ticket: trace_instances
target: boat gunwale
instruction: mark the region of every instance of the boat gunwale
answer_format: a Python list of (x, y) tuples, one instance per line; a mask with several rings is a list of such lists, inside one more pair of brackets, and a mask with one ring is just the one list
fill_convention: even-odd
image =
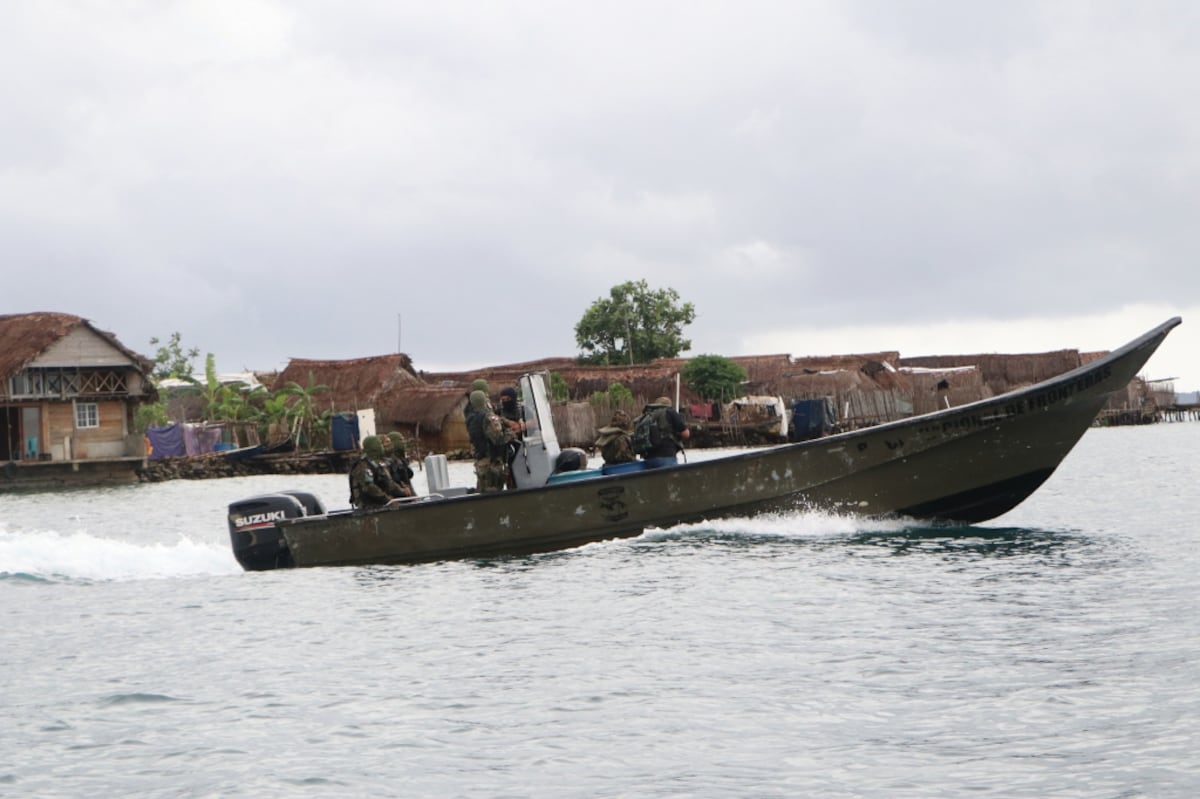
[[(663, 473), (680, 473), (708, 467), (718, 463), (733, 463), (743, 460), (755, 460), (795, 451), (822, 448), (868, 436), (972, 413), (991, 406), (1009, 404), (1015, 399), (1073, 382), (1086, 375), (1105, 369), (1136, 351), (1165, 336), (1182, 321), (1180, 317), (1173, 317), (1124, 345), (1090, 362), (1048, 379), (991, 397), (956, 406), (805, 441), (781, 444), (694, 461), (690, 461), (623, 473), (598, 474), (579, 481), (566, 481), (500, 492), (470, 493), (362, 511), (340, 510), (320, 515), (285, 519), (278, 522), (281, 527), (317, 522), (333, 517), (360, 516), (439, 507), (448, 502), (468, 501), (472, 502), (503, 501), (516, 495), (558, 490), (570, 490), (582, 483), (592, 486), (601, 483), (632, 483), (652, 480)], [(1095, 392), (1084, 391), (1079, 397)]]

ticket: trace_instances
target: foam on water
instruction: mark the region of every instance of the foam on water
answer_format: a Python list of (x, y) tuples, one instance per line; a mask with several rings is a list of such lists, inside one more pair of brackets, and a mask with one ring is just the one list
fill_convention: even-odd
[(675, 537), (692, 534), (743, 535), (757, 537), (803, 538), (826, 538), (865, 533), (883, 533), (902, 532), (912, 527), (912, 520), (890, 519), (875, 520), (823, 511), (810, 511), (806, 510), (765, 514), (749, 518), (728, 518), (674, 526), (667, 530), (649, 530), (647, 536), (668, 535)]
[(26, 531), (10, 532), (0, 529), (0, 578), (25, 577), (78, 580), (127, 580), (236, 573), (241, 571), (228, 546), (223, 548), (182, 537), (173, 544), (138, 544), (95, 536), (86, 532), (62, 533), (51, 531)]

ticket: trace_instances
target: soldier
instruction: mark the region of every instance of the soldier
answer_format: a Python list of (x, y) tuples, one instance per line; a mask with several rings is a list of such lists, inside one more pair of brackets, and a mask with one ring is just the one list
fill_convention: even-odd
[(482, 391), (486, 397), (489, 397), (489, 386), (486, 380), (480, 378), (473, 380), (466, 395), (467, 402), (464, 407), (464, 419), (469, 418), (472, 410), (470, 400), (471, 394), (475, 391)]
[(412, 484), (413, 471), (408, 464), (405, 439), (399, 432), (392, 431), (387, 436), (392, 446), (392, 456), (388, 463), (390, 475), (393, 481), (403, 489), (404, 496), (411, 497), (416, 496)]
[(477, 490), (481, 493), (501, 491), (505, 486), (508, 472), (506, 456), (508, 442), (512, 440), (513, 433), (492, 409), (484, 392), (480, 390), (473, 390), (470, 397), (467, 425), (476, 460)]
[(501, 402), (499, 412), (503, 419), (519, 438), (524, 430), (524, 406), (518, 402), (516, 389), (510, 386), (502, 389), (500, 393)]
[(382, 442), (378, 436), (368, 436), (362, 441), (363, 455), (353, 465), (349, 474), (350, 488), (350, 503), (356, 509), (363, 510), (383, 507), (393, 498), (403, 495), (401, 489), (390, 477), (387, 472)]
[(524, 406), (518, 402), (516, 389), (508, 385), (500, 391), (500, 405), (498, 412), (502, 420), (513, 433), (513, 439), (507, 444), (506, 463), (507, 470), (506, 479), (506, 488), (515, 489), (516, 485), (512, 472), (512, 465), (520, 451), (520, 441), (524, 438), (525, 426), (525, 415)]
[(599, 435), (595, 443), (596, 448), (600, 451), (606, 465), (632, 462), (636, 460), (636, 455), (633, 451), (631, 443), (632, 424), (628, 415), (624, 410), (617, 409), (613, 414), (608, 426), (602, 427), (597, 431)]
[(677, 453), (684, 450), (684, 444), (690, 437), (690, 431), (681, 415), (675, 410), (669, 397), (663, 396), (644, 406), (640, 420), (644, 417), (650, 418), (659, 432), (658, 441), (650, 449), (643, 451), (638, 448), (639, 430), (635, 421), (635, 428), (632, 440), (635, 446), (635, 451), (640, 453), (647, 461), (654, 460), (658, 461), (677, 460)]

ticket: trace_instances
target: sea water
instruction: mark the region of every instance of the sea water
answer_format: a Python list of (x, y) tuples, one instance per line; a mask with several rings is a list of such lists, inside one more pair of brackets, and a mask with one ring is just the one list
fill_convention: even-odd
[[(991, 523), (952, 529), (801, 513), (684, 526), (547, 555), (402, 567), (330, 568), (244, 573), (230, 554), (224, 510), (230, 501), (289, 486), (313, 490), (332, 508), (346, 505), (345, 476), (256, 477), (0, 496), (0, 797), (1142, 797), (1191, 799), (1200, 794), (1200, 550), (1196, 519), (1200, 423), (1090, 430), (1057, 473), (1027, 503)], [(469, 480), (468, 465), (453, 464), (454, 480)]]

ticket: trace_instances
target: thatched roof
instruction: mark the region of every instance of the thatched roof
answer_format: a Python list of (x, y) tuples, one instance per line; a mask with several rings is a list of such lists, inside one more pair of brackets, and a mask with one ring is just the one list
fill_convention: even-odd
[(390, 424), (419, 425), (421, 430), (436, 433), (442, 430), (445, 419), (452, 414), (461, 415), (467, 399), (464, 387), (441, 387), (418, 385), (410, 385), (383, 393), (377, 398), (375, 405), (376, 420)]
[(819, 371), (797, 371), (779, 378), (775, 386), (776, 393), (789, 398), (806, 398), (837, 397), (849, 391), (861, 391), (878, 389), (876, 382), (861, 369), (830, 369)]
[(994, 396), (994, 392), (985, 384), (982, 373), (977, 366), (960, 366), (956, 367), (903, 367), (903, 372), (912, 383), (913, 411), (918, 414), (961, 405)]
[(485, 379), (489, 384), (490, 393), (494, 398), (504, 386), (515, 386), (520, 375), (533, 372), (559, 373), (569, 387), (573, 398), (585, 399), (595, 393), (606, 391), (611, 383), (621, 383), (636, 396), (651, 397), (672, 391), (677, 370), (676, 362), (685, 364), (687, 360), (661, 359), (648, 364), (622, 365), (602, 365), (580, 364), (573, 358), (548, 358), (542, 360), (499, 366), (484, 367), (468, 372), (442, 373), (421, 373), (421, 377), (431, 386), (467, 388), (474, 379)]
[[(501, 366), (489, 366), (466, 372), (419, 372), (420, 376), (431, 386), (466, 388), (474, 379), (488, 380), (490, 392), (494, 397), (505, 385), (514, 385), (522, 374), (541, 371), (558, 373), (569, 386), (572, 398), (582, 400), (606, 391), (612, 383), (621, 383), (636, 397), (650, 398), (665, 394), (673, 396), (676, 378), (692, 360), (686, 357), (656, 359), (648, 363), (603, 365), (579, 364), (576, 359), (558, 357)], [(885, 389), (900, 388), (908, 384), (889, 367), (899, 361), (898, 351), (884, 351), (875, 353), (796, 357), (786, 354), (735, 356), (727, 358), (746, 370), (748, 389), (761, 393), (788, 395), (787, 387), (790, 377), (838, 370), (862, 371)], [(682, 385), (681, 398), (684, 404), (700, 400)]]
[(907, 357), (900, 360), (900, 366), (938, 368), (960, 366), (975, 366), (979, 368), (985, 384), (996, 394), (1015, 388), (1030, 385), (1057, 376), (1080, 366), (1084, 362), (1077, 350), (1070, 349), (1042, 353), (1020, 354), (980, 354)]
[(487, 366), (472, 370), (460, 372), (418, 372), (419, 376), (427, 385), (447, 387), (462, 386), (465, 390), (475, 379), (485, 379), (494, 394), (505, 385), (515, 385), (518, 378), (523, 374), (543, 371), (561, 373), (576, 368), (578, 362), (574, 358), (553, 357), (538, 360), (495, 366)]
[(673, 395), (675, 380), (678, 370), (674, 359), (659, 359), (647, 364), (598, 366), (594, 365), (579, 365), (562, 372), (564, 378), (572, 388), (572, 397), (584, 401), (594, 394), (606, 392), (611, 384), (619, 383), (630, 391), (635, 398), (653, 398), (664, 394)]
[[(820, 396), (819, 384), (827, 384), (830, 396), (851, 386), (873, 388), (882, 387), (887, 389), (907, 387), (907, 382), (891, 368), (900, 359), (897, 351), (886, 351), (874, 353), (797, 357), (785, 354), (750, 356), (734, 356), (727, 358), (743, 368), (747, 376), (747, 390), (753, 393), (791, 398)], [(670, 376), (685, 369), (690, 359), (659, 359), (653, 364), (669, 367)]]
[(311, 384), (328, 386), (329, 390), (318, 395), (318, 404), (328, 405), (336, 412), (356, 411), (374, 406), (380, 396), (397, 388), (420, 386), (422, 381), (411, 372), (411, 359), (404, 353), (344, 360), (315, 360), (292, 358), (275, 379), (271, 389), (276, 391), (293, 383), (305, 388)]
[(153, 371), (153, 362), (121, 344), (112, 333), (97, 329), (90, 321), (71, 314), (52, 312), (34, 312), (24, 314), (0, 315), (0, 379), (6, 379), (19, 372), (57, 342), (68, 335), (77, 327), (82, 326), (118, 350), (131, 361), (133, 366), (147, 376)]

